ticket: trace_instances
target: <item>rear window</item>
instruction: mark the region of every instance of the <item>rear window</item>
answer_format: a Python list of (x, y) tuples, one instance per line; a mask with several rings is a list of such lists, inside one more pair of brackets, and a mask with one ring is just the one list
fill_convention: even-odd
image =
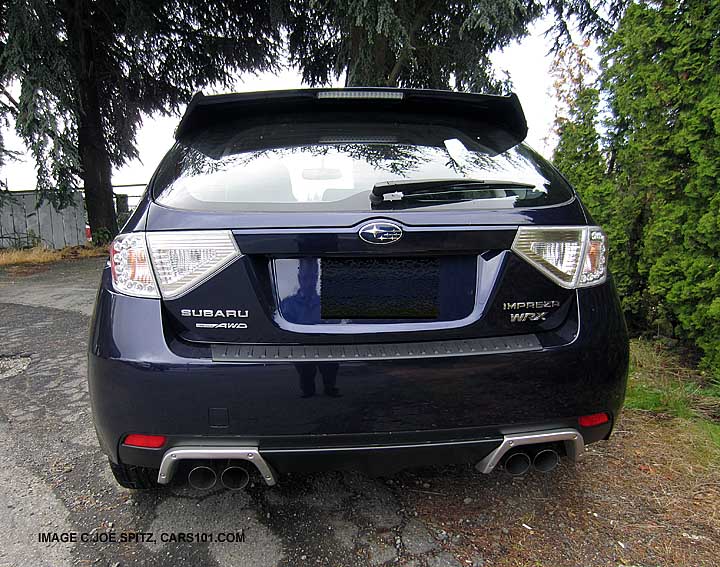
[[(573, 198), (572, 190), (548, 162), (523, 144), (495, 156), (479, 143), (448, 127), (426, 125), (334, 123), (300, 124), (289, 121), (243, 129), (240, 124), (229, 124), (209, 130), (177, 143), (162, 162), (153, 183), (153, 196), (158, 203), (172, 208), (203, 211), (309, 211), (380, 211), (387, 207), (395, 209), (500, 209), (557, 205)], [(375, 184), (402, 181), (448, 180), (447, 190), (417, 194), (404, 193), (401, 188), (385, 197), (386, 202), (372, 204), (369, 197)], [(452, 187), (452, 180), (475, 180), (487, 182), (487, 187)]]

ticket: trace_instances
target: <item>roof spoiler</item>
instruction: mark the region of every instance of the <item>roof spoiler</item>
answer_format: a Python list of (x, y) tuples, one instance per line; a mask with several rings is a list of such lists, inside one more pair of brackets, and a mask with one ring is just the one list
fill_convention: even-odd
[(362, 112), (396, 115), (402, 122), (402, 115), (420, 117), (427, 123), (435, 123), (456, 128), (488, 149), (500, 153), (522, 142), (527, 134), (527, 123), (517, 95), (502, 96), (433, 90), (379, 88), (345, 88), (341, 89), (309, 89), (269, 91), (206, 96), (199, 92), (193, 96), (175, 132), (176, 139), (180, 140), (203, 128), (233, 120), (245, 118), (254, 120), (264, 115), (296, 114), (349, 113), (356, 117)]

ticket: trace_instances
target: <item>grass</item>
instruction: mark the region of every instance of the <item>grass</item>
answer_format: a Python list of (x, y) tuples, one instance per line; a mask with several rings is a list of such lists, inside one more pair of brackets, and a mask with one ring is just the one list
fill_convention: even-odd
[[(714, 446), (713, 454), (720, 446), (720, 382), (684, 364), (680, 355), (657, 343), (639, 339), (632, 341), (630, 373), (624, 407), (678, 418), (687, 422), (687, 426), (698, 436), (703, 438)], [(699, 440), (700, 447), (707, 445)]]
[(45, 264), (67, 259), (72, 259), (90, 257), (98, 257), (108, 255), (107, 248), (103, 247), (85, 246), (77, 246), (67, 247), (60, 250), (54, 250), (38, 246), (26, 249), (14, 249), (0, 250), (0, 266), (8, 266), (34, 264)]

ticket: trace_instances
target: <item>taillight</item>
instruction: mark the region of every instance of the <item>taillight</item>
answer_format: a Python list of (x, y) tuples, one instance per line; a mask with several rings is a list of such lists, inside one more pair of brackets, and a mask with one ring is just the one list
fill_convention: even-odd
[(179, 231), (177, 232), (147, 232), (147, 240), (155, 273), (163, 298), (170, 299), (178, 297), (196, 287), (241, 255), (231, 231)]
[(130, 233), (117, 236), (110, 247), (110, 262), (113, 284), (116, 291), (137, 297), (158, 298), (158, 291), (150, 262), (144, 233)]
[(114, 287), (119, 292), (134, 296), (172, 299), (183, 295), (209, 278), (241, 255), (231, 231), (169, 231), (165, 232), (131, 233), (117, 236), (111, 247), (111, 267)]
[(512, 250), (561, 286), (567, 288), (590, 286), (604, 282), (607, 275), (607, 252), (606, 237), (599, 227), (520, 227), (513, 242)]
[(607, 246), (605, 234), (599, 228), (594, 227), (587, 229), (587, 239), (584, 264), (579, 279), (579, 286), (585, 286), (601, 282), (606, 279), (607, 265)]

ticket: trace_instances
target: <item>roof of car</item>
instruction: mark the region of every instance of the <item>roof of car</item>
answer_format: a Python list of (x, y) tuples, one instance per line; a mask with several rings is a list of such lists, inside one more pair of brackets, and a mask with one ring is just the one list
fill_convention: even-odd
[(419, 116), (431, 123), (440, 123), (453, 126), (474, 138), (481, 140), (482, 145), (496, 152), (501, 152), (522, 142), (527, 134), (527, 124), (519, 99), (514, 93), (504, 96), (436, 90), (380, 88), (354, 88), (339, 89), (314, 89), (282, 90), (216, 95), (208, 96), (198, 93), (191, 100), (174, 134), (178, 140), (217, 124), (231, 120), (247, 118), (255, 120), (266, 115), (296, 114), (301, 115), (321, 115), (328, 112), (357, 114), (361, 112), (390, 113), (394, 116)]

